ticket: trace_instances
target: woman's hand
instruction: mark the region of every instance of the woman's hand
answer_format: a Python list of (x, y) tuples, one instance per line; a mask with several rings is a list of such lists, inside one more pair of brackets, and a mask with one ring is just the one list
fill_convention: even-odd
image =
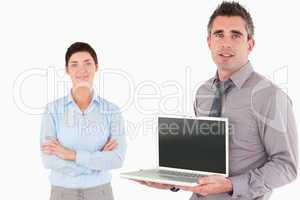
[(66, 160), (75, 160), (76, 158), (76, 152), (61, 145), (57, 139), (51, 138), (52, 139), (48, 139), (47, 142), (42, 145), (42, 152), (49, 155), (55, 155), (60, 158)]
[[(72, 160), (72, 161), (76, 160), (76, 152), (61, 145), (58, 140), (54, 138), (51, 138), (47, 140), (47, 142), (42, 145), (42, 152), (49, 155), (55, 155), (60, 158), (66, 160)], [(114, 150), (117, 146), (117, 144), (116, 140), (112, 139), (110, 139), (104, 146), (100, 151), (110, 151)]]
[(118, 145), (116, 140), (114, 139), (109, 139), (109, 141), (104, 145), (105, 146), (101, 148), (100, 151), (110, 151), (114, 150), (117, 146)]

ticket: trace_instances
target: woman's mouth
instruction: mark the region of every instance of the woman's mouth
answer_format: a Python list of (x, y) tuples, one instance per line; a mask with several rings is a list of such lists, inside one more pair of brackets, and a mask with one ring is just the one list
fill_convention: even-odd
[(88, 80), (89, 76), (79, 76), (75, 78), (78, 80), (84, 80), (84, 81)]

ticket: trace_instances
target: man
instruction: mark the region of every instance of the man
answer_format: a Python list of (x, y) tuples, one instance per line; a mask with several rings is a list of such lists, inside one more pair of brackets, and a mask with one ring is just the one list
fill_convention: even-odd
[[(248, 57), (254, 46), (254, 26), (250, 14), (238, 2), (223, 2), (214, 12), (210, 18), (208, 26), (208, 36), (207, 40), (213, 60), (217, 66), (217, 75), (198, 88), (194, 104), (194, 109), (196, 116), (203, 116), (228, 117), (230, 124), (230, 178), (215, 175), (200, 178), (196, 187), (177, 187), (184, 190), (193, 192), (191, 200), (202, 199), (222, 200), (227, 199), (269, 199), (273, 189), (291, 182), (296, 178), (298, 157), (297, 152), (297, 131), (292, 109), (291, 101), (286, 94), (264, 77), (253, 70)], [(176, 190), (173, 186), (155, 183), (141, 182), (151, 187)]]

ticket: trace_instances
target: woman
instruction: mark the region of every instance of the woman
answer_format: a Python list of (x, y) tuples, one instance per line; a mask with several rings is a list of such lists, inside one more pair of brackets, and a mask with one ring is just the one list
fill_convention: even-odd
[(96, 95), (93, 89), (93, 82), (95, 74), (98, 70), (98, 62), (96, 52), (88, 43), (76, 42), (69, 47), (65, 56), (66, 68), (66, 72), (70, 77), (72, 81), (72, 89), (68, 95), (53, 102), (48, 104), (42, 119), (41, 134), (41, 142), (42, 158), (44, 166), (51, 170), (50, 179), (51, 187), (51, 200), (76, 200), (81, 199), (88, 200), (105, 199), (109, 200), (113, 199), (112, 189), (110, 184), (111, 178), (109, 171), (111, 169), (120, 168), (123, 162), (126, 148), (124, 132), (124, 123), (119, 108), (113, 104)]

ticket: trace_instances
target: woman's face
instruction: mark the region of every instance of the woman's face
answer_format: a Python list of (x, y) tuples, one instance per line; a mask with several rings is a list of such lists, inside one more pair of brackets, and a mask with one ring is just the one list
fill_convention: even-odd
[(93, 85), (93, 81), (95, 73), (98, 69), (98, 65), (95, 62), (91, 55), (87, 52), (83, 51), (84, 52), (79, 52), (72, 54), (70, 58), (66, 67), (66, 71), (67, 73), (70, 77), (72, 81), (73, 87), (75, 89), (82, 87), (87, 87), (85, 88), (91, 89)]

